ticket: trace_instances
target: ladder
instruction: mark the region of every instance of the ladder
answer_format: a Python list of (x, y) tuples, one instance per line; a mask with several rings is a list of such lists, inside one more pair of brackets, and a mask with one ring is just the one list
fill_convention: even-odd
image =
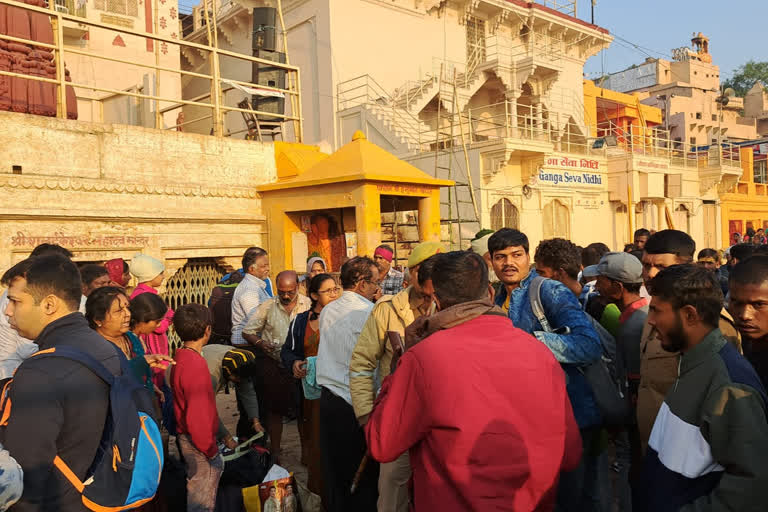
[[(443, 241), (448, 243), (451, 249), (464, 249), (464, 238), (462, 234), (462, 225), (475, 224), (480, 229), (479, 213), (475, 195), (464, 128), (458, 108), (458, 98), (456, 70), (453, 69), (452, 90), (446, 94), (443, 87), (447, 85), (445, 78), (444, 64), (441, 63), (438, 90), (435, 151), (434, 160), (436, 178), (442, 178), (441, 174), (446, 173), (445, 179), (454, 180), (454, 185), (447, 189), (447, 200), (440, 203), (442, 216), (442, 207), (447, 206), (447, 218), (441, 218), (441, 224), (449, 225), (449, 234), (448, 239)], [(464, 176), (459, 175), (454, 169), (456, 134), (456, 116), (460, 116), (458, 120), (460, 139), (464, 160)], [(449, 130), (445, 132), (441, 124), (441, 107), (445, 107), (450, 113), (449, 117), (450, 121)], [(473, 210), (467, 219), (464, 215), (462, 205), (471, 205)], [(468, 189), (469, 200), (460, 197), (459, 190)], [(447, 165), (441, 165), (441, 156), (447, 158)], [(456, 229), (454, 234), (454, 225)]]

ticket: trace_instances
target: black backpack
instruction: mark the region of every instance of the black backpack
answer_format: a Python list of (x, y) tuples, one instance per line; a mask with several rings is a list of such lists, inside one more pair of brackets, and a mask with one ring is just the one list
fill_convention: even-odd
[[(591, 315), (584, 313), (589, 320), (599, 336), (603, 352), (601, 358), (592, 364), (584, 366), (578, 368), (589, 384), (605, 424), (613, 426), (626, 425), (630, 419), (631, 407), (629, 399), (628, 382), (623, 354), (618, 348), (615, 338)], [(532, 280), (529, 289), (529, 299), (534, 314), (545, 331), (552, 332), (551, 327), (546, 317), (541, 300), (540, 290), (545, 278), (538, 276)]]
[(245, 276), (239, 272), (236, 271), (228, 276), (226, 280), (223, 279), (212, 291), (209, 301), (209, 306), (212, 316), (212, 333), (209, 343), (214, 344), (231, 344), (232, 319), (231, 306), (235, 289)]

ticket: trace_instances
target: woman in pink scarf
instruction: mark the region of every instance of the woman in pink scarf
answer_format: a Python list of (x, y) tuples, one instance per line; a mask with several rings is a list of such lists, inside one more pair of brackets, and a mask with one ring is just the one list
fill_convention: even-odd
[[(130, 264), (130, 273), (136, 277), (138, 284), (131, 295), (131, 299), (144, 293), (158, 294), (157, 288), (162, 285), (164, 278), (164, 265), (161, 261), (149, 256), (141, 254), (136, 254)], [(144, 334), (140, 336), (145, 348), (146, 354), (154, 354), (169, 355), (169, 348), (167, 334), (168, 329), (173, 319), (174, 311), (169, 308), (163, 319), (151, 334)], [(153, 380), (159, 388), (163, 389), (165, 369), (161, 368), (153, 368)]]

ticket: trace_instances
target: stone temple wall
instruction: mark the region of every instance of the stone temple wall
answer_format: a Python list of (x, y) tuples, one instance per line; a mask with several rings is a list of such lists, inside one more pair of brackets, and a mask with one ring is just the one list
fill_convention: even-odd
[(33, 247), (42, 242), (58, 243), (72, 250), (76, 260), (98, 262), (117, 257), (128, 259), (136, 252), (143, 252), (165, 260), (168, 278), (191, 259), (214, 261), (223, 269), (238, 268), (241, 255), (248, 246), (267, 244), (267, 228), (256, 186), (276, 180), (274, 150), (271, 144), (130, 126), (80, 122), (13, 113), (0, 112), (0, 255), (0, 272), (25, 257)]

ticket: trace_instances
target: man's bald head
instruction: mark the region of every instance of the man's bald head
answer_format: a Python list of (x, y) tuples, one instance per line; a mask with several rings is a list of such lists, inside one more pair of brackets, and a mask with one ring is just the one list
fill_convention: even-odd
[(276, 276), (276, 280), (279, 288), (281, 282), (289, 286), (292, 285), (298, 285), (298, 276), (296, 272), (292, 270), (286, 270), (281, 272)]
[(295, 302), (298, 295), (298, 277), (296, 272), (292, 270), (287, 270), (279, 273), (276, 277), (276, 285), (278, 298), (283, 306), (287, 306)]

